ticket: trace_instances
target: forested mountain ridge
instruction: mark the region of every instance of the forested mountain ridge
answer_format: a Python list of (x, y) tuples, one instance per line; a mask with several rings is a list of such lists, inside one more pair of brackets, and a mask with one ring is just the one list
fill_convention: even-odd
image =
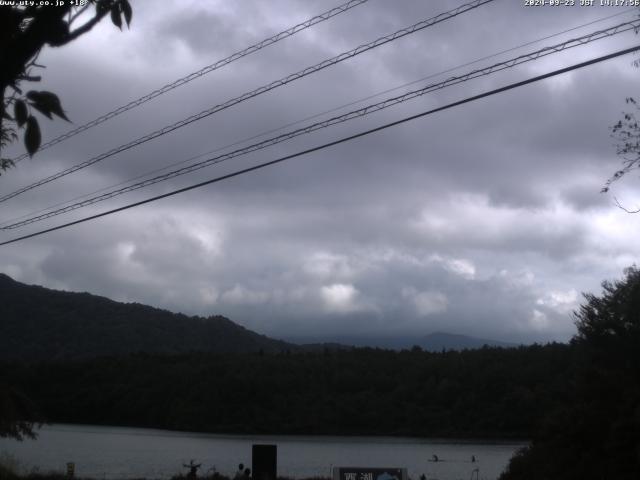
[(75, 359), (126, 355), (139, 352), (169, 354), (179, 354), (191, 352), (234, 353), (297, 351), (312, 351), (351, 349), (353, 345), (363, 347), (370, 346), (398, 350), (411, 348), (416, 345), (428, 351), (475, 349), (485, 345), (509, 348), (518, 346), (501, 342), (439, 332), (420, 337), (405, 337), (384, 341), (374, 338), (347, 338), (338, 343), (304, 343), (276, 340), (246, 329), (223, 316), (193, 317), (137, 303), (123, 303), (92, 294), (53, 290), (39, 286), (20, 283), (0, 272), (0, 360), (21, 360), (25, 361)]
[(138, 352), (172, 354), (188, 353), (194, 351), (220, 353), (277, 352), (296, 348), (296, 346), (282, 341), (272, 339), (249, 330), (222, 316), (194, 317), (135, 303), (123, 303), (87, 293), (77, 293), (53, 290), (38, 286), (21, 284), (0, 272), (0, 359), (26, 361), (73, 359), (125, 355)]

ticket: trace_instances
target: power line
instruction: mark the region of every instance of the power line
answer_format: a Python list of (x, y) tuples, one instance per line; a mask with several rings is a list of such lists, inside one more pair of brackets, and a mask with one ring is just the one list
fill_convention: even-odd
[(365, 44), (292, 74), (221, 104), (215, 106), (125, 144), (38, 181), (1, 197), (0, 202), (6, 201), (20, 194), (85, 168), (114, 155), (171, 132), (249, 99), (277, 88), (370, 50), (385, 44), (457, 16), (495, 0), (474, 0), (474, 1), (397, 31)]
[[(413, 81), (373, 94), (323, 112), (316, 114), (267, 132), (263, 134), (271, 133), (296, 124), (336, 111), (391, 92), (404, 88), (441, 75), (455, 71), (461, 68), (475, 64), (488, 59), (494, 58), (503, 54), (517, 50), (536, 43), (562, 35), (566, 33), (580, 29), (593, 24), (597, 23), (635, 11), (635, 7), (630, 9), (600, 18), (574, 27), (509, 48), (447, 69), (446, 70), (431, 74)], [(264, 135), (260, 134), (250, 138), (251, 139)]]
[[(214, 63), (206, 66), (181, 78), (163, 86), (145, 95), (80, 126), (73, 129), (41, 145), (39, 151), (44, 150), (106, 121), (141, 105), (159, 96), (227, 65), (233, 62), (294, 35), (302, 31), (369, 1), (367, 0), (351, 0), (343, 4), (278, 33)], [(13, 159), (14, 163), (21, 161), (30, 155), (26, 153)]]
[(595, 32), (549, 47), (480, 69), (474, 70), (466, 74), (456, 77), (452, 77), (442, 82), (430, 85), (378, 103), (320, 122), (281, 135), (228, 153), (199, 162), (183, 168), (94, 197), (52, 211), (1, 227), (1, 231), (12, 229), (59, 215), (133, 191), (225, 161), (249, 153), (283, 142), (292, 138), (340, 123), (384, 109), (412, 99), (430, 92), (509, 68), (551, 54), (634, 29), (640, 27), (640, 21), (622, 23), (605, 30)]
[(321, 112), (242, 139), (171, 164), (155, 169), (106, 187), (51, 205), (47, 207), (0, 222), (0, 228), (5, 225), (39, 214), (74, 201), (79, 200), (154, 174), (167, 170), (172, 167), (190, 162), (198, 158), (230, 148), (284, 129), (343, 109), (400, 89), (458, 70), (463, 67), (472, 65), (522, 48), (552, 38), (616, 17), (635, 11), (635, 7), (560, 31), (553, 34), (538, 38), (498, 52), (425, 76), (413, 81), (363, 97), (357, 100), (346, 103)]
[(96, 196), (38, 215), (0, 227), (0, 230), (10, 230), (66, 213), (130, 192), (216, 164), (281, 143), (290, 139), (376, 112), (416, 98), (431, 92), (520, 65), (556, 53), (628, 31), (640, 28), (640, 19), (633, 22), (627, 22), (573, 39), (479, 69), (473, 70), (465, 74), (458, 76), (408, 92), (356, 110), (285, 133), (280, 135), (191, 165)]
[(640, 50), (640, 45), (638, 45), (554, 71), (511, 84), (470, 97), (433, 109), (392, 122), (349, 136), (267, 162), (247, 168), (186, 187), (107, 211), (26, 235), (0, 243), (0, 246), (7, 245), (99, 218), (182, 193), (270, 166), (295, 158), (318, 151), (362, 137), (432, 114), (494, 95), (578, 69)]
[(89, 192), (19, 216), (0, 221), (0, 228), (14, 222), (49, 211), (55, 208), (129, 183), (189, 162), (210, 154), (222, 151), (227, 149), (287, 128), (343, 109), (383, 95), (387, 93), (393, 92), (441, 75), (455, 71), (467, 66), (511, 52), (576, 30), (636, 11), (634, 7), (614, 14), (605, 16), (589, 22), (585, 23), (542, 37), (509, 48), (447, 69), (439, 72), (433, 73), (415, 80), (384, 90), (332, 108), (262, 132), (207, 151), (193, 156), (135, 176), (126, 180)]
[(29, 213), (0, 222), (0, 228), (8, 224), (48, 211), (52, 209), (126, 184), (192, 161), (204, 156), (231, 148), (247, 142), (285, 129), (323, 116), (383, 95), (414, 85), (423, 81), (443, 75), (480, 62), (489, 59), (497, 57), (503, 54), (517, 50), (582, 28), (633, 12), (636, 8), (631, 8), (626, 10), (566, 29), (559, 32), (535, 39), (501, 51), (422, 77), (416, 80), (369, 95), (358, 99), (277, 127), (250, 136), (216, 148), (144, 173), (109, 186), (87, 193), (72, 198)]

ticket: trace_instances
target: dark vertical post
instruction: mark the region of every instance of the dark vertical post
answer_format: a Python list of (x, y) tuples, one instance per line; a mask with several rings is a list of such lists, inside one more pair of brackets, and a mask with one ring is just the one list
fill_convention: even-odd
[(252, 474), (253, 480), (276, 480), (277, 476), (277, 445), (266, 445), (254, 444), (252, 447)]

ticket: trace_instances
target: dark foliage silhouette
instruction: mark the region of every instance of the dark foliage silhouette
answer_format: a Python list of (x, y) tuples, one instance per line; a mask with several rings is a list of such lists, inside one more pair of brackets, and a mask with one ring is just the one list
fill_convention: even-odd
[(572, 341), (572, 348), (577, 352), (569, 381), (568, 402), (562, 404), (542, 422), (531, 446), (517, 455), (512, 461), (502, 480), (529, 479), (605, 479), (628, 480), (640, 478), (640, 271), (634, 267), (626, 270), (624, 280), (612, 283), (604, 281), (602, 295), (585, 294), (585, 303), (576, 314), (577, 334)]
[[(43, 67), (36, 63), (39, 54), (44, 47), (61, 47), (87, 33), (106, 16), (110, 14), (111, 22), (120, 29), (124, 20), (129, 26), (132, 16), (132, 10), (128, 0), (88, 0), (83, 6), (70, 1), (47, 5), (42, 2), (17, 2), (12, 6), (0, 6), (0, 91), (2, 98), (0, 105), (0, 174), (14, 165), (11, 159), (1, 157), (1, 152), (4, 147), (18, 139), (17, 130), (24, 130), (24, 143), (27, 151), (32, 157), (41, 145), (41, 133), (38, 120), (34, 113), (38, 113), (52, 119), (53, 115), (68, 121), (67, 117), (57, 96), (53, 92), (34, 90), (24, 91), (23, 82), (38, 82), (42, 78), (33, 72)], [(93, 14), (87, 18), (84, 14), (93, 7)], [(78, 24), (78, 19), (85, 22)]]

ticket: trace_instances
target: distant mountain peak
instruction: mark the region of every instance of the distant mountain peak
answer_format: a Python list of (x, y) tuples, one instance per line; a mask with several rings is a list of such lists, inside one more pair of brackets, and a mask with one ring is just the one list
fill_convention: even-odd
[(481, 338), (460, 334), (438, 331), (423, 335), (418, 334), (410, 335), (384, 334), (360, 336), (356, 335), (347, 335), (315, 338), (310, 336), (306, 337), (288, 338), (289, 341), (300, 344), (303, 348), (319, 350), (323, 348), (338, 349), (346, 349), (354, 347), (364, 347), (397, 350), (410, 349), (417, 346), (426, 351), (438, 352), (445, 350), (479, 349), (486, 345), (490, 347), (512, 348), (520, 345), (503, 341)]

